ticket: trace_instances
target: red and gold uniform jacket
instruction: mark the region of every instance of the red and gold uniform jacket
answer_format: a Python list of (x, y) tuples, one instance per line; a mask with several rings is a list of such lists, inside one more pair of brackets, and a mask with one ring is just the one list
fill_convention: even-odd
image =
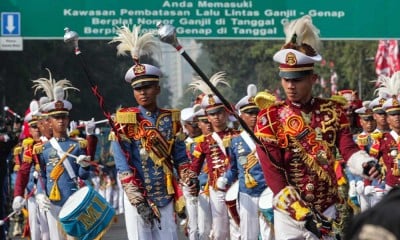
[(33, 170), (39, 172), (40, 168), (39, 161), (37, 155), (41, 150), (42, 144), (41, 140), (36, 142), (30, 136), (22, 141), (21, 147), (16, 147), (14, 151), (15, 157), (17, 163), (19, 160), (19, 165), (16, 177), (14, 188), (14, 196), (24, 196), (25, 192), (25, 188), (27, 188), (28, 192), (32, 191), (34, 183), (33, 182)]
[(339, 150), (346, 162), (353, 154), (360, 150), (354, 141), (349, 128), (349, 123), (345, 113), (338, 102), (326, 99), (314, 98), (307, 104), (302, 106), (287, 101), (278, 103), (259, 112), (255, 133), (264, 145), (264, 149), (258, 147), (257, 151), (264, 174), (269, 186), (276, 196), (280, 191), (289, 186), (299, 193), (301, 199), (309, 206), (313, 206), (317, 210), (322, 212), (338, 201), (338, 189), (334, 166), (335, 162), (335, 149)]
[(400, 172), (399, 168), (400, 154), (400, 141), (396, 141), (400, 136), (392, 130), (391, 132), (384, 132), (380, 144), (380, 155), (383, 159), (384, 167), (386, 169), (385, 184), (392, 187), (400, 185)]
[[(240, 131), (229, 128), (227, 128), (223, 131), (219, 132), (215, 132), (211, 134), (204, 136), (204, 140), (196, 145), (192, 154), (193, 155), (191, 169), (193, 171), (198, 175), (199, 175), (204, 162), (205, 160), (207, 165), (208, 173), (208, 185), (215, 188), (216, 181), (219, 177), (223, 175), (229, 166), (229, 158), (227, 155), (227, 147), (229, 146), (231, 138), (236, 135), (241, 133)], [(219, 139), (214, 135), (218, 135), (221, 141), (219, 142), (215, 139)]]

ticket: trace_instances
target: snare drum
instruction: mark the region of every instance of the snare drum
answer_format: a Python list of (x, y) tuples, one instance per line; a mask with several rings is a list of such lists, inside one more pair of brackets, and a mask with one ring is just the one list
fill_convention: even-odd
[(230, 215), (237, 225), (240, 225), (240, 218), (238, 213), (237, 204), (237, 200), (239, 192), (239, 181), (235, 181), (237, 182), (233, 183), (226, 193), (225, 200), (226, 204), (228, 208), (228, 211)]
[(65, 232), (69, 235), (83, 240), (100, 239), (105, 233), (110, 225), (115, 214), (115, 211), (105, 199), (91, 187), (85, 186), (70, 196), (63, 206), (59, 214), (59, 220)]
[(273, 222), (273, 193), (269, 187), (267, 187), (262, 193), (260, 196), (259, 201), (259, 212), (263, 219), (268, 223), (272, 224)]

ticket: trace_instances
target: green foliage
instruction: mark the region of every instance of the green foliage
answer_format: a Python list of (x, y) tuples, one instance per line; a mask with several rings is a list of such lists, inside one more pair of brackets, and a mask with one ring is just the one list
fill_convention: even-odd
[[(0, 51), (1, 64), (0, 71), (0, 98), (2, 106), (7, 105), (18, 113), (24, 113), (33, 98), (39, 99), (40, 95), (33, 96), (31, 80), (49, 76), (45, 68), (49, 68), (56, 80), (65, 79), (71, 80), (74, 86), (80, 89), (80, 92), (71, 92), (68, 99), (73, 103), (72, 120), (87, 120), (94, 116), (96, 120), (104, 118), (97, 99), (92, 93), (81, 60), (86, 63), (86, 68), (103, 96), (106, 110), (113, 113), (116, 108), (136, 105), (130, 85), (123, 80), (127, 70), (133, 63), (129, 57), (116, 55), (115, 45), (111, 45), (106, 41), (80, 41), (81, 59), (73, 53), (73, 47), (65, 44), (62, 40), (39, 41), (35, 40), (25, 40), (24, 45), (24, 51), (16, 52)], [(253, 83), (257, 85), (259, 91), (266, 89), (273, 91), (280, 88), (280, 82), (278, 74), (278, 64), (272, 61), (272, 55), (282, 47), (282, 41), (272, 40), (265, 41), (255, 40), (205, 40), (200, 42), (204, 51), (198, 59), (198, 66), (209, 76), (219, 71), (226, 71), (231, 89), (222, 87), (219, 89), (226, 99), (234, 104), (246, 94), (247, 85)], [(366, 100), (373, 98), (374, 84), (369, 81), (376, 79), (373, 57), (376, 53), (378, 41), (324, 41), (321, 53), (327, 64), (325, 65), (317, 64), (315, 70), (324, 79), (329, 80), (332, 69), (336, 71), (339, 77), (338, 89), (351, 89), (358, 90), (361, 82), (361, 97)], [(158, 100), (161, 107), (170, 107), (171, 93), (168, 89), (167, 83), (168, 73), (164, 73), (164, 78), (162, 82), (162, 91)], [(196, 94), (186, 91), (178, 107), (182, 108), (190, 105)], [(329, 96), (330, 92), (330, 86), (324, 89), (317, 84), (314, 89), (315, 94)], [(328, 67), (330, 62), (334, 63), (333, 68)], [(151, 59), (145, 59), (149, 64)]]
[[(282, 41), (255, 41), (251, 40), (247, 41), (226, 41), (212, 40), (210, 41), (201, 41), (203, 48), (210, 56), (214, 69), (227, 72), (232, 89), (226, 95), (229, 100), (236, 101), (246, 94), (246, 86), (250, 83), (255, 83), (260, 91), (266, 89), (273, 91), (280, 88), (280, 82), (278, 74), (278, 64), (272, 61), (272, 56), (282, 47)], [(316, 64), (315, 72), (325, 79), (328, 84), (324, 89), (321, 85), (315, 85), (314, 90), (315, 95), (329, 97), (331, 93), (330, 84), (330, 77), (333, 70), (337, 72), (339, 78), (338, 83), (338, 90), (345, 89), (350, 89), (359, 90), (359, 85), (361, 82), (361, 96), (365, 99), (373, 99), (374, 84), (370, 81), (376, 79), (374, 64), (374, 58), (376, 53), (378, 41), (323, 41), (323, 47), (320, 52), (326, 64)], [(329, 63), (333, 63), (332, 68)]]
[[(113, 113), (120, 106), (124, 107), (136, 105), (131, 87), (124, 79), (126, 71), (133, 65), (132, 58), (125, 56), (117, 56), (115, 45), (111, 45), (106, 41), (80, 41), (81, 55), (75, 56), (72, 46), (66, 44), (62, 41), (41, 41), (32, 40), (28, 41), (24, 41), (24, 51), (18, 52), (10, 52), (0, 51), (0, 56), (3, 60), (0, 69), (0, 95), (3, 100), (2, 104), (7, 105), (15, 111), (19, 113), (24, 113), (29, 106), (30, 101), (34, 98), (39, 99), (42, 95), (38, 94), (34, 96), (32, 88), (32, 80), (42, 77), (49, 78), (48, 74), (45, 68), (51, 69), (52, 75), (56, 80), (67, 79), (71, 81), (74, 86), (81, 91), (69, 91), (68, 100), (72, 102), (73, 106), (71, 113), (71, 119), (76, 120), (87, 120), (93, 117), (97, 120), (105, 118), (99, 105), (98, 100), (92, 93), (88, 79), (84, 69), (86, 69), (90, 77), (97, 86), (99, 91), (104, 97), (104, 106), (107, 112)], [(169, 100), (166, 100), (170, 94), (168, 89), (163, 88), (159, 101), (168, 104)], [(143, 62), (152, 63), (150, 59), (143, 59)]]

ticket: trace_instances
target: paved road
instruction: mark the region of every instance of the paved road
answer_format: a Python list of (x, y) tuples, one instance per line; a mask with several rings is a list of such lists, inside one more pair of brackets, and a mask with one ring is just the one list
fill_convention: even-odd
[[(121, 215), (117, 215), (117, 219), (116, 223), (114, 223), (108, 231), (103, 237), (102, 240), (127, 240), (127, 238), (125, 226), (125, 221), (124, 216), (122, 213)], [(181, 230), (179, 233), (179, 240), (184, 240), (188, 239), (188, 238), (184, 236), (184, 235)]]

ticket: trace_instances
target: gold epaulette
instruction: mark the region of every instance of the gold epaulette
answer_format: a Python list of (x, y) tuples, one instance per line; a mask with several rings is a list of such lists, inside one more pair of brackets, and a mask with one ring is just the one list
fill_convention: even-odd
[(30, 137), (26, 138), (22, 141), (22, 145), (25, 149), (27, 146), (33, 145), (34, 141), (34, 139)]
[(364, 146), (368, 145), (368, 135), (366, 134), (359, 134), (357, 137), (357, 144), (360, 146)]
[(222, 139), (223, 145), (225, 148), (226, 148), (230, 146), (231, 142), (231, 136), (226, 136)]
[(79, 136), (80, 135), (80, 131), (77, 129), (72, 130), (69, 134), (69, 137), (74, 138)]
[(81, 149), (86, 149), (88, 145), (88, 141), (85, 139), (79, 139), (79, 145)]
[(178, 109), (170, 109), (168, 110), (172, 112), (171, 113), (172, 121), (180, 121), (180, 115), (181, 111)]
[(14, 157), (16, 155), (20, 155), (22, 152), (22, 146), (16, 146), (14, 149), (13, 153)]
[(33, 154), (41, 154), (43, 151), (43, 144), (41, 143), (37, 143), (39, 144), (35, 144), (33, 147)]
[(139, 109), (137, 108), (131, 107), (133, 108), (121, 108), (117, 110), (115, 119), (116, 123), (125, 124), (137, 124), (137, 114), (139, 113)]
[(257, 106), (261, 109), (265, 109), (273, 105), (278, 101), (275, 100), (277, 100), (275, 96), (269, 92), (270, 91), (264, 90), (266, 91), (258, 92), (254, 98), (254, 101)]
[(201, 136), (195, 137), (193, 140), (195, 141), (193, 142), (200, 143), (205, 141), (205, 136), (203, 135), (199, 135)]
[(378, 140), (382, 138), (383, 137), (383, 133), (379, 131), (375, 131), (371, 133), (370, 134), (371, 138), (374, 140)]

